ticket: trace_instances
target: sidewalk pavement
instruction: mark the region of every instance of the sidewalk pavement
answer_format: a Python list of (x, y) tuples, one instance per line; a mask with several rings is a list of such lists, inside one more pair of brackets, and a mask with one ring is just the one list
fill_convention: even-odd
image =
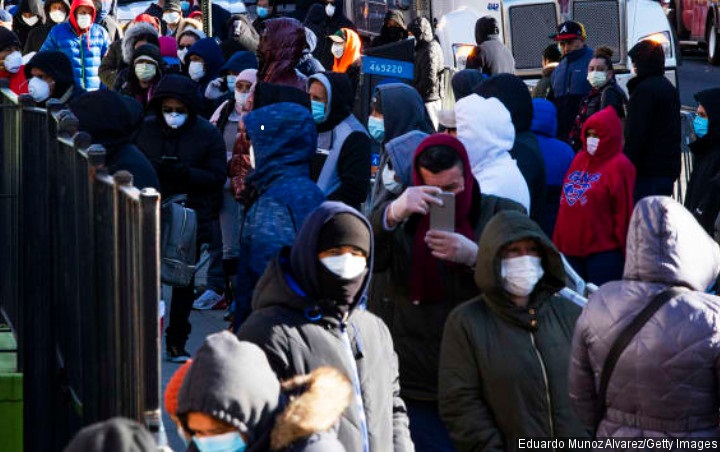
[[(192, 326), (192, 331), (186, 346), (187, 351), (192, 355), (195, 354), (207, 335), (217, 332), (227, 328), (229, 324), (223, 320), (224, 310), (212, 310), (200, 311), (192, 310), (190, 317), (190, 322)], [(175, 452), (185, 452), (185, 447), (178, 435), (176, 427), (168, 414), (164, 411), (164, 396), (165, 390), (170, 379), (174, 373), (182, 364), (167, 362), (164, 357), (165, 347), (163, 334), (163, 339), (161, 359), (161, 371), (162, 387), (161, 400), (162, 418), (169, 447)], [(167, 326), (169, 309), (167, 305), (166, 310), (165, 326)]]

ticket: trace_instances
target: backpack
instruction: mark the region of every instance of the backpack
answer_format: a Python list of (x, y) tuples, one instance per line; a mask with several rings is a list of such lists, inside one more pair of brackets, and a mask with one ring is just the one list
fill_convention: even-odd
[(186, 208), (184, 204), (187, 199), (187, 195), (177, 195), (163, 201), (161, 207), (161, 283), (176, 287), (186, 287), (190, 285), (194, 278), (196, 259), (197, 220), (196, 213), (193, 209)]

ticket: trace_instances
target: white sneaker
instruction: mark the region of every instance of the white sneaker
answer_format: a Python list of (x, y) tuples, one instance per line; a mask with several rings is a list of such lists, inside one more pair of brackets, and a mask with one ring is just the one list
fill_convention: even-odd
[(193, 309), (200, 310), (210, 310), (222, 299), (222, 295), (221, 295), (210, 289), (207, 289), (203, 294), (194, 301), (193, 305)]

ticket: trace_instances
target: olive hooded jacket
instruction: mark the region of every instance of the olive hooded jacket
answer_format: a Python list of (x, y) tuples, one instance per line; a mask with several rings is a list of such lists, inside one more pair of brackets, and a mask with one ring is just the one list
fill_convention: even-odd
[[(440, 358), (439, 399), (440, 414), (458, 451), (515, 450), (518, 438), (575, 438), (587, 436), (586, 430), (572, 411), (567, 390), (571, 345), (574, 326), (581, 309), (570, 301), (555, 294), (565, 285), (565, 274), (560, 254), (537, 225), (525, 215), (512, 211), (504, 211), (497, 214), (486, 226), (479, 243), (478, 259), (475, 270), (475, 282), (482, 295), (456, 308), (450, 315), (445, 326)], [(526, 238), (533, 239), (540, 245), (544, 275), (536, 286), (526, 307), (518, 307), (509, 298), (502, 285), (500, 258), (501, 249), (507, 244)]]

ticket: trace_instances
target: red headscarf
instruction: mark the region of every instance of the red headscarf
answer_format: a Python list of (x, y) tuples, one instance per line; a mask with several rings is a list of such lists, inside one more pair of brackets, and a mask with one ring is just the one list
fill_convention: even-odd
[[(445, 286), (441, 271), (443, 265), (455, 268), (455, 266), (435, 258), (425, 241), (425, 237), (430, 228), (430, 214), (421, 217), (414, 238), (410, 286), (412, 301), (416, 301), (432, 303), (444, 301), (445, 291)], [(473, 175), (467, 152), (462, 143), (457, 139), (447, 134), (434, 134), (424, 139), (415, 151), (413, 159), (413, 186), (425, 185), (420, 174), (417, 162), (419, 156), (429, 147), (438, 146), (448, 147), (456, 152), (463, 166), (464, 180), (464, 191), (455, 195), (455, 232), (475, 241), (474, 231), (470, 221), (469, 216), (472, 206), (473, 185), (477, 183)]]
[(188, 361), (175, 371), (167, 385), (164, 399), (166, 412), (172, 416), (176, 416), (178, 405), (178, 395), (183, 382), (184, 378), (192, 363), (192, 359)]

